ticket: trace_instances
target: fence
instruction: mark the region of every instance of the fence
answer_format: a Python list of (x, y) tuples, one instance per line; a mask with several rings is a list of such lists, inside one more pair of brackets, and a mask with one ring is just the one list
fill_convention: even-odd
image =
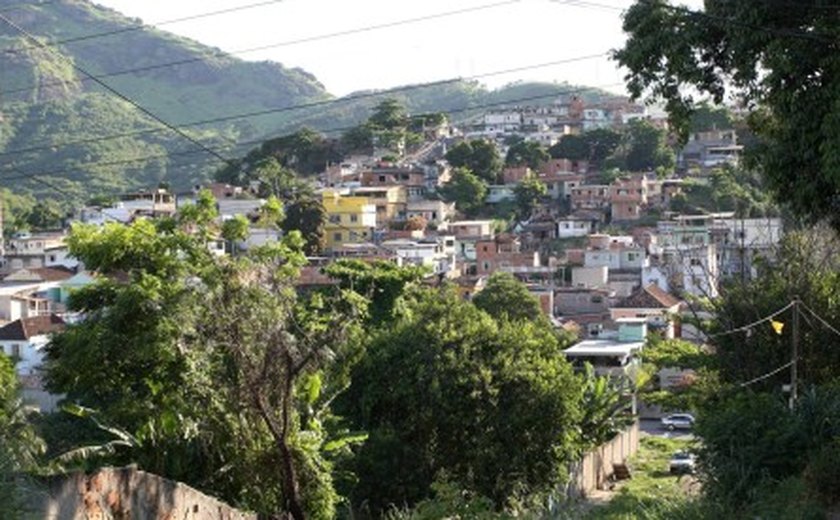
[(602, 489), (613, 473), (613, 464), (626, 463), (628, 458), (637, 452), (639, 447), (639, 420), (618, 435), (612, 440), (585, 455), (581, 460), (572, 467), (571, 476), (567, 494), (571, 498), (582, 498), (596, 489)]

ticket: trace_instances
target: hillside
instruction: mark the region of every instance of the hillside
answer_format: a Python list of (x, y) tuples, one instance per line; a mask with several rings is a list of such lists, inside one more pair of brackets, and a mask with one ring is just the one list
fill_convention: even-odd
[[(222, 162), (99, 86), (74, 67), (79, 66), (228, 159), (241, 156), (261, 141), (306, 126), (335, 133), (369, 117), (370, 109), (386, 95), (364, 91), (336, 101), (310, 73), (271, 62), (248, 62), (196, 42), (155, 29), (138, 29), (140, 22), (86, 0), (44, 0), (22, 7), (17, 0), (0, 0), (0, 13), (51, 46), (47, 49), (36, 46), (12, 27), (0, 22), (0, 128), (0, 185), (17, 192), (56, 197), (56, 191), (30, 178), (38, 173), (77, 201), (165, 181), (179, 189), (207, 180)], [(470, 109), (538, 95), (548, 95), (540, 101), (551, 101), (550, 95), (572, 87), (560, 85), (523, 83), (490, 92), (475, 81), (455, 81), (420, 87), (402, 87), (396, 95), (413, 113), (454, 110), (455, 120), (477, 113)], [(314, 104), (307, 109), (290, 109), (301, 104)], [(103, 37), (90, 37), (102, 33), (114, 33)]]

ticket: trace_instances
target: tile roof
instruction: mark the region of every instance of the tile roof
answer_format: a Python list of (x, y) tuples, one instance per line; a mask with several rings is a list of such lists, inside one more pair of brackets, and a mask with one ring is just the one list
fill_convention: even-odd
[(25, 341), (30, 339), (31, 337), (56, 332), (63, 330), (65, 323), (61, 318), (53, 314), (54, 315), (26, 318), (20, 319), (0, 327), (0, 340), (13, 341)]
[(55, 266), (54, 267), (28, 268), (20, 269), (11, 273), (4, 278), (4, 281), (12, 282), (13, 281), (34, 281), (45, 282), (62, 281), (70, 278), (75, 274), (75, 270), (62, 266)]
[(616, 308), (645, 308), (643, 309), (658, 308), (667, 309), (679, 304), (679, 300), (659, 287), (655, 284), (651, 284), (645, 287), (640, 288), (635, 291), (629, 296), (615, 305)]

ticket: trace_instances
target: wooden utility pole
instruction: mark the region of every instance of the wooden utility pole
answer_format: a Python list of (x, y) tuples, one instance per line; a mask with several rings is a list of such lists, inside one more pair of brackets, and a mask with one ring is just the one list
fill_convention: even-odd
[(791, 372), (790, 395), (790, 408), (793, 409), (798, 396), (797, 386), (798, 380), (798, 370), (797, 372), (799, 345), (799, 299), (797, 295), (794, 299), (792, 307), (792, 357)]

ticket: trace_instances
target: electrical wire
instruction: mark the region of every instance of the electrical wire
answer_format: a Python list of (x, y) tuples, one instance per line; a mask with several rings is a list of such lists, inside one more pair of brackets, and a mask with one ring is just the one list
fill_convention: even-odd
[[(376, 91), (365, 92), (341, 98), (315, 101), (305, 103), (207, 119), (180, 124), (180, 128), (185, 128), (261, 116), (295, 111), (353, 102), (421, 89), (448, 85), (460, 82), (526, 71), (605, 57), (609, 53), (598, 53), (524, 66), (500, 70), (468, 76), (458, 77)], [(120, 138), (151, 134), (165, 131), (165, 128), (151, 128), (116, 134), (29, 147), (10, 150), (0, 153), (0, 157), (39, 151), (50, 151), (58, 147), (97, 142)]]
[(799, 304), (806, 310), (816, 319), (823, 325), (831, 331), (838, 336), (840, 336), (840, 331), (829, 323), (804, 303), (800, 302)]
[[(99, 33), (95, 33), (69, 38), (62, 40), (41, 42), (48, 47), (54, 47), (65, 44), (94, 39), (120, 34), (139, 31), (150, 28), (168, 25), (226, 14), (257, 8), (280, 3), (285, 0), (268, 0), (260, 2), (249, 4), (208, 12), (176, 18), (148, 24), (141, 23), (136, 25)], [(39, 47), (32, 44), (32, 46), (12, 47), (0, 50), (7, 54), (17, 54), (33, 48)]]
[[(136, 109), (182, 137), (207, 153), (227, 163), (227, 159), (183, 131), (164, 120), (132, 99), (117, 90), (87, 71), (87, 70), (61, 54), (56, 52), (52, 49), (45, 47), (45, 48), (70, 65), (85, 76), (90, 78), (103, 88), (115, 96), (128, 103)], [(31, 41), (37, 45), (43, 45), (34, 36), (4, 15), (0, 13), (0, 21), (2, 21)]]
[[(346, 30), (307, 37), (228, 52), (219, 52), (206, 56), (201, 56), (130, 69), (107, 73), (99, 74), (99, 78), (118, 76), (132, 73), (148, 71), (194, 63), (204, 62), (211, 59), (223, 59), (232, 55), (245, 54), (278, 48), (362, 33), (432, 20), (452, 16), (460, 15), (517, 3), (522, 0), (506, 0), (506, 1), (428, 15)], [(64, 81), (54, 81), (40, 84), (34, 83), (29, 85), (8, 90), (0, 91), (0, 97), (22, 92), (26, 92), (37, 86), (50, 86), (63, 85)], [(80, 40), (78, 39), (71, 39), (45, 45), (54, 46), (59, 44)], [(11, 48), (5, 52), (10, 53), (19, 49)], [(105, 34), (115, 34), (120, 31), (113, 31)], [(79, 81), (83, 83), (87, 81), (83, 78)], [(146, 28), (140, 25), (139, 29)]]
[(746, 382), (740, 384), (739, 386), (743, 388), (773, 376), (782, 371), (794, 365), (797, 360), (793, 360), (777, 368), (770, 372), (755, 378)]
[(59, 0), (45, 0), (41, 2), (22, 2), (1, 8), (0, 7), (0, 12), (7, 12), (32, 7), (40, 7), (46, 5), (52, 4), (57, 2)]
[[(508, 106), (526, 102), (585, 92), (605, 88), (609, 88), (620, 84), (612, 84), (574, 89), (566, 89), (551, 93), (496, 102), (473, 105), (445, 111), (450, 114), (503, 106)], [(179, 152), (171, 152), (164, 154), (149, 155), (135, 158), (110, 161), (102, 161), (84, 164), (72, 169), (65, 168), (43, 172), (39, 174), (52, 176), (71, 171), (83, 171), (83, 169), (98, 166), (112, 166), (156, 159), (163, 159), (177, 156), (194, 155), (202, 152), (199, 150), (190, 150)], [(317, 130), (322, 133), (329, 133), (345, 131), (355, 128), (356, 125)], [(6, 181), (26, 179), (26, 175), (0, 177), (0, 181)], [(255, 140), (238, 143), (237, 146), (252, 144), (262, 144), (266, 139)], [(228, 159), (222, 158), (223, 162), (230, 163)]]
[(780, 309), (758, 320), (743, 326), (722, 332), (706, 336), (707, 339), (711, 339), (746, 331), (771, 320), (797, 304), (797, 301), (792, 301)]
[[(521, 0), (513, 0), (495, 4), (491, 4), (401, 20), (375, 25), (291, 40), (233, 51), (216, 53), (208, 56), (201, 56), (141, 67), (99, 74), (98, 78), (112, 77), (140, 72), (144, 72), (195, 63), (205, 62), (211, 59), (223, 59), (233, 55), (248, 54), (261, 51), (334, 38), (415, 23), (497, 7), (514, 3)], [(8, 90), (0, 90), (0, 97), (22, 92), (27, 92), (37, 86), (45, 87), (63, 85), (63, 80), (30, 85)], [(86, 82), (86, 78), (81, 78), (79, 82)]]

